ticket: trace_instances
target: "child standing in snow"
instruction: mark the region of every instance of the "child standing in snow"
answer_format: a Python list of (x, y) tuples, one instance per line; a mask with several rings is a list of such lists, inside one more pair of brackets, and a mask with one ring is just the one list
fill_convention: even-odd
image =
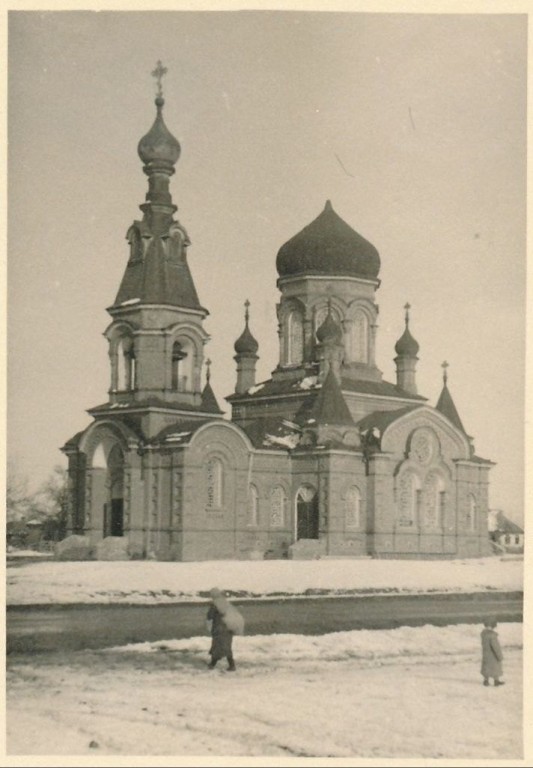
[(214, 669), (218, 661), (225, 657), (228, 662), (228, 671), (236, 671), (232, 648), (233, 634), (242, 634), (244, 630), (244, 619), (238, 610), (228, 602), (221, 590), (214, 588), (209, 591), (212, 602), (207, 613), (206, 622), (208, 630), (211, 634), (212, 642), (210, 651), (211, 661), (208, 665), (210, 669)]
[(492, 620), (488, 620), (484, 622), (484, 628), (481, 633), (482, 657), (481, 673), (483, 677), (483, 685), (488, 687), (491, 676), (494, 680), (494, 686), (499, 686), (505, 683), (499, 679), (502, 674), (502, 662), (503, 656), (497, 633), (495, 629), (497, 622)]

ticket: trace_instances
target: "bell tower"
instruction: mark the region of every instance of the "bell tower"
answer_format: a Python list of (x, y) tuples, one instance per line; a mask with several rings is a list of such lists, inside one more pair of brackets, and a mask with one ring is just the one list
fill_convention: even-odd
[(187, 259), (190, 240), (184, 227), (174, 216), (178, 208), (172, 201), (169, 185), (181, 152), (180, 144), (167, 128), (163, 118), (164, 101), (161, 82), (166, 70), (159, 61), (153, 73), (157, 86), (155, 122), (138, 144), (138, 153), (148, 180), (148, 189), (144, 203), (140, 206), (143, 216), (129, 227), (126, 237), (129, 247), (129, 258), (115, 301), (108, 309), (113, 321), (105, 332), (109, 345), (110, 372), (109, 405), (123, 407), (149, 403), (195, 410), (202, 407), (201, 374), (204, 356), (203, 348), (208, 338), (202, 323), (208, 313), (200, 304)]

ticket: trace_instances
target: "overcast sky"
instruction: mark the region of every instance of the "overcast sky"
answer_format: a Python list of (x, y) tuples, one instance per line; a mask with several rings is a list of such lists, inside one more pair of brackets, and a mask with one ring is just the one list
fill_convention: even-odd
[(9, 34), (8, 454), (35, 484), (45, 479), (55, 464), (65, 462), (58, 447), (91, 421), (84, 409), (107, 401), (109, 378), (107, 346), (102, 334), (111, 320), (105, 310), (113, 301), (129, 255), (125, 235), (148, 188), (135, 147), (153, 123), (155, 87), (150, 73), (159, 58), (169, 70), (164, 80), (165, 121), (183, 149), (170, 185), (179, 218), (190, 234), (189, 263), (201, 303), (211, 312), (204, 325), (212, 337), (205, 352), (213, 361), (211, 382), (222, 407), (235, 386), (234, 342), (243, 329), (243, 301), (251, 300), (251, 329), (259, 343), (258, 382), (269, 377), (278, 357), (275, 256), (280, 246), (319, 214), (328, 198), (340, 216), (378, 248), (382, 259), (377, 361), (387, 380), (395, 382), (394, 344), (403, 331), (403, 304), (411, 302), (411, 331), (419, 343), (418, 390), (434, 405), (442, 388), (442, 360), (449, 361), (449, 389), (478, 454), (498, 463), (491, 473), (491, 504), (520, 521), (523, 513), (526, 152), (526, 15), (443, 15), (287, 12), (64, 12), (11, 12)]

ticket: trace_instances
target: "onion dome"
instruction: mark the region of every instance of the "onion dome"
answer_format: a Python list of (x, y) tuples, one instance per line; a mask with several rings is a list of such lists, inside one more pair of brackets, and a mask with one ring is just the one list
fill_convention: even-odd
[(245, 306), (245, 329), (234, 345), (235, 352), (240, 355), (244, 355), (255, 356), (258, 350), (258, 343), (251, 333), (248, 326), (249, 318), (249, 310), (250, 302), (246, 299)]
[(155, 100), (157, 111), (156, 118), (150, 130), (140, 141), (138, 145), (138, 153), (140, 158), (146, 166), (152, 163), (161, 163), (173, 166), (177, 161), (180, 155), (181, 149), (180, 144), (167, 128), (164, 122), (162, 114), (162, 109), (165, 102), (162, 96), (158, 96)]
[(404, 308), (406, 309), (405, 320), (405, 330), (403, 334), (396, 343), (395, 350), (398, 356), (407, 357), (416, 357), (419, 350), (419, 345), (418, 343), (411, 334), (409, 330), (409, 313), (410, 305), (406, 304)]
[(329, 199), (322, 213), (313, 221), (281, 247), (277, 255), (276, 265), (280, 278), (299, 274), (349, 276), (371, 279), (375, 279), (379, 273), (380, 265), (379, 253), (375, 247), (355, 231), (334, 211)]
[(316, 332), (316, 336), (319, 342), (323, 343), (326, 342), (342, 343), (342, 329), (334, 319), (331, 313), (331, 305), (329, 302), (328, 307), (328, 313), (325, 319)]

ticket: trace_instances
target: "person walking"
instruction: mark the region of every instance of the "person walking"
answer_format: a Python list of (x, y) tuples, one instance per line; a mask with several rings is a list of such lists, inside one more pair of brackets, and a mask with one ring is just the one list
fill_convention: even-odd
[(495, 630), (497, 622), (493, 620), (488, 620), (484, 622), (484, 628), (481, 633), (482, 657), (481, 673), (483, 677), (483, 686), (489, 686), (489, 678), (494, 678), (494, 686), (500, 686), (505, 684), (499, 679), (502, 675), (502, 665), (503, 655), (499, 641), (498, 634)]
[(235, 634), (242, 634), (244, 630), (244, 620), (241, 613), (229, 602), (221, 590), (213, 587), (210, 591), (211, 602), (206, 619), (207, 629), (211, 633), (212, 641), (210, 651), (211, 660), (208, 665), (209, 669), (214, 669), (219, 659), (226, 658), (228, 663), (228, 671), (236, 671), (232, 647), (233, 638)]

